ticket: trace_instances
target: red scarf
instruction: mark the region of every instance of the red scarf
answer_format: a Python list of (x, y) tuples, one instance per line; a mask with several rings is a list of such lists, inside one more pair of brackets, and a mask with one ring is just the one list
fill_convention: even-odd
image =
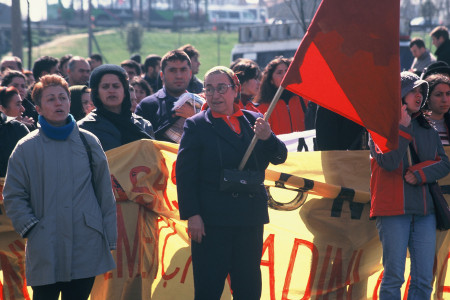
[(241, 129), (238, 117), (243, 116), (243, 112), (240, 109), (238, 105), (234, 103), (233, 106), (234, 113), (230, 116), (222, 114), (215, 112), (212, 111), (212, 116), (215, 118), (222, 118), (226, 123), (235, 133), (239, 134), (241, 133)]

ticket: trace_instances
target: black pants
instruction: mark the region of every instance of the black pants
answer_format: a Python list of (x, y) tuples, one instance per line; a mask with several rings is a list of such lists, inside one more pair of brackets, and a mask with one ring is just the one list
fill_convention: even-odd
[(191, 246), (195, 294), (195, 300), (219, 300), (222, 294), (227, 275), (230, 274), (231, 284), (234, 300), (259, 300), (261, 296), (261, 272), (260, 268), (263, 240), (263, 233), (264, 225), (253, 226), (235, 227), (210, 226), (205, 225), (206, 236), (204, 236), (200, 244), (193, 241)]
[(58, 300), (60, 292), (62, 295), (62, 300), (87, 300), (89, 296), (92, 289), (94, 283), (95, 277), (91, 277), (89, 278), (79, 279), (68, 282), (59, 282), (52, 284), (40, 286), (32, 286), (33, 292), (33, 300)]

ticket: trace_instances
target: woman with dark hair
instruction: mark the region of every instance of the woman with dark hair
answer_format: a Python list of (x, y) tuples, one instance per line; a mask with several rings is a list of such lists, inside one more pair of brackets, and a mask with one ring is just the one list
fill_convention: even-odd
[(33, 300), (57, 300), (62, 292), (62, 299), (88, 299), (96, 276), (108, 272), (116, 267), (110, 251), (116, 248), (117, 233), (116, 208), (107, 160), (98, 140), (93, 134), (78, 128), (74, 119), (69, 113), (70, 102), (68, 84), (60, 75), (44, 75), (33, 89), (32, 96), (39, 114), (39, 128), (20, 140), (10, 157), (3, 193), (5, 210), (15, 229), (22, 237), (27, 238), (25, 260), (26, 282), (33, 288)]
[(131, 103), (128, 79), (127, 74), (124, 69), (118, 66), (110, 64), (105, 64), (98, 67), (91, 73), (89, 85), (91, 89), (91, 97), (96, 108), (84, 118), (78, 122), (80, 127), (94, 133), (99, 139), (105, 151), (109, 150), (140, 139), (153, 139), (154, 135), (151, 123), (131, 112)]
[(420, 110), (427, 98), (428, 86), (427, 82), (419, 79), (416, 74), (409, 72), (401, 72), (401, 99), (396, 100), (402, 103), (401, 116), (399, 123), (399, 144), (397, 149), (388, 152), (382, 153), (372, 139), (370, 139), (371, 171), (371, 181), (370, 185), (371, 197), (370, 217), (375, 218), (383, 253), (383, 265), (384, 269), (380, 292), (380, 300), (401, 300), (401, 287), (404, 281), (405, 262), (408, 248), (411, 260), (410, 280), (408, 294), (408, 299), (429, 299), (432, 291), (433, 269), (436, 241), (436, 228), (435, 207), (427, 184), (435, 181), (446, 176), (450, 170), (450, 164), (437, 132), (432, 128)]
[[(275, 134), (283, 134), (301, 131), (305, 130), (305, 115), (307, 104), (303, 99), (289, 91), (285, 90), (278, 101), (269, 119), (272, 129)], [(258, 108), (261, 113), (267, 112), (269, 106), (284, 77), (291, 62), (290, 59), (282, 57), (277, 57), (268, 64), (264, 70), (260, 87), (259, 92), (255, 101), (259, 104)]]
[[(258, 300), (261, 295), (261, 274), (260, 269), (264, 224), (269, 222), (267, 200), (267, 194), (262, 183), (265, 171), (269, 163), (280, 164), (286, 160), (287, 150), (285, 146), (273, 133), (268, 122), (264, 121), (261, 114), (241, 109), (234, 101), (239, 95), (239, 82), (236, 76), (230, 69), (223, 67), (215, 67), (205, 74), (205, 90), (207, 109), (186, 120), (177, 158), (176, 175), (179, 209), (181, 219), (188, 220), (188, 233), (191, 239), (191, 245), (195, 295), (195, 300), (220, 300), (226, 278), (229, 273), (234, 299)], [(253, 136), (259, 139), (244, 169), (251, 172), (262, 180), (250, 191), (238, 191), (232, 188), (225, 190), (221, 188), (222, 170), (237, 168)]]
[(22, 102), (23, 106), (25, 110), (23, 114), (24, 116), (19, 120), (28, 126), (30, 130), (36, 129), (35, 128), (38, 116), (33, 103), (27, 99), (28, 93), (26, 78), (24, 74), (20, 72), (16, 71), (8, 71), (2, 79), (1, 86), (10, 87), (15, 87), (19, 92)]
[(14, 87), (0, 87), (0, 111), (4, 113), (8, 117), (13, 118), (20, 121), (22, 115), (25, 109), (22, 105), (22, 100), (19, 94), (19, 91)]
[(450, 79), (447, 75), (439, 74), (434, 74), (426, 77), (429, 87), (429, 93), (428, 98), (423, 109), (425, 111), (427, 118), (430, 123), (439, 134), (441, 141), (444, 146), (450, 145), (449, 133), (450, 123), (450, 115), (449, 111), (450, 107)]
[(260, 112), (253, 102), (254, 97), (256, 96), (259, 90), (259, 86), (261, 77), (261, 72), (259, 67), (256, 62), (249, 59), (242, 59), (237, 62), (232, 64), (231, 68), (234, 73), (237, 77), (240, 83), (239, 97), (236, 101), (240, 108), (256, 112)]
[(135, 92), (137, 101), (137, 104), (139, 104), (141, 100), (150, 95), (153, 94), (152, 88), (150, 86), (146, 80), (141, 77), (136, 76), (131, 80), (130, 85), (134, 87)]
[(76, 85), (69, 88), (71, 97), (71, 101), (70, 112), (72, 114), (76, 121), (79, 121), (92, 111), (95, 107), (90, 96), (90, 90), (87, 86), (83, 85)]

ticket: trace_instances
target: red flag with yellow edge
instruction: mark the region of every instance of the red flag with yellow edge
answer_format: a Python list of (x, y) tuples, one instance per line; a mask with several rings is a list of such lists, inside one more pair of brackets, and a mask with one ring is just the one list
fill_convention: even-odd
[(323, 0), (305, 35), (281, 84), (285, 88), (345, 117), (365, 127), (371, 134), (374, 141), (383, 152), (398, 148), (398, 127), (401, 103), (400, 96), (399, 22), (400, 1), (384, 0)]

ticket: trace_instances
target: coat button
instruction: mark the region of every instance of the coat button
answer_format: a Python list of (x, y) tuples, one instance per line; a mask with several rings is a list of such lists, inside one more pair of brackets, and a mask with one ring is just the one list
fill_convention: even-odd
[(239, 195), (239, 193), (235, 192), (233, 192), (232, 195), (233, 198), (237, 198)]

